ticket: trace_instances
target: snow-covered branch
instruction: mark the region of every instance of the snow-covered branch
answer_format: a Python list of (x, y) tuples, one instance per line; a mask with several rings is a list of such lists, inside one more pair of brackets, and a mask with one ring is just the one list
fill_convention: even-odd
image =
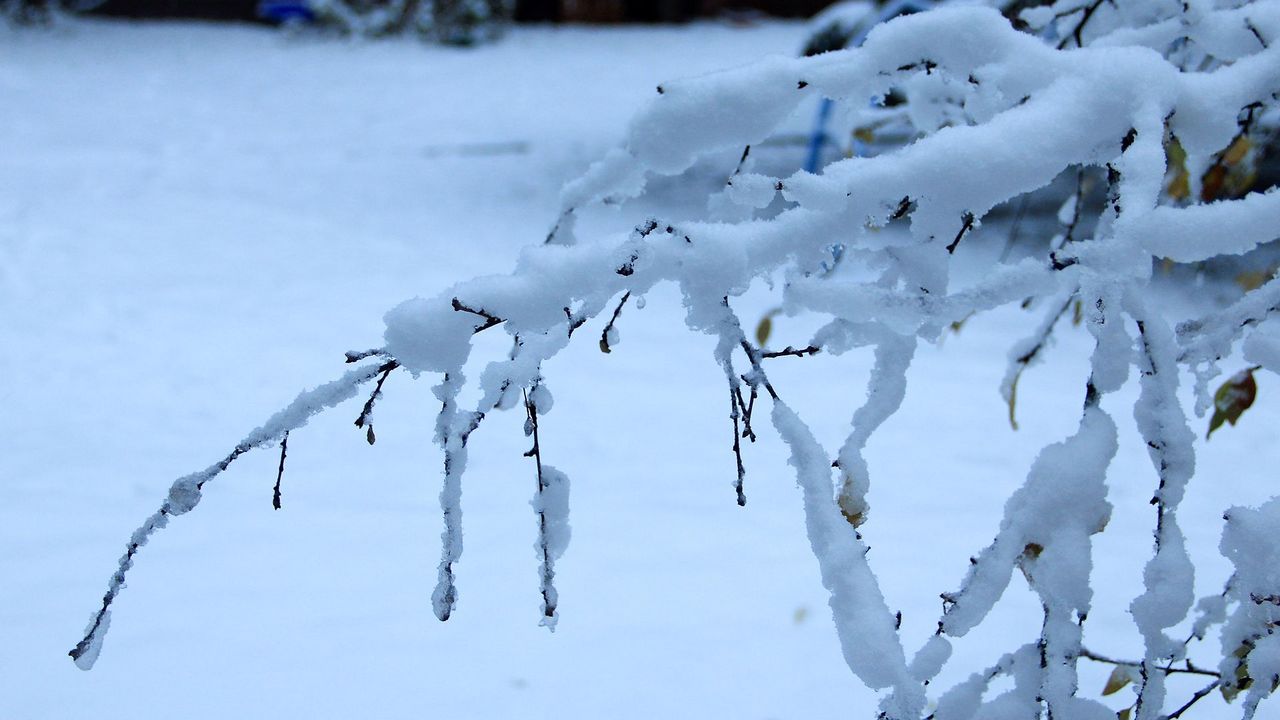
[[(746, 503), (741, 439), (755, 439), (752, 418), (758, 398), (787, 447), (802, 492), (808, 536), (825, 586), (845, 661), (867, 686), (888, 691), (879, 707), (883, 718), (920, 718), (928, 707), (927, 686), (950, 657), (951, 642), (986, 621), (1019, 569), (1044, 607), (1042, 632), (940, 697), (934, 718), (1036, 716), (1103, 719), (1113, 711), (1078, 694), (1077, 665), (1092, 604), (1092, 540), (1111, 520), (1106, 472), (1119, 442), (1117, 424), (1101, 403), (1137, 370), (1142, 389), (1133, 414), (1160, 481), (1154, 492), (1154, 551), (1130, 610), (1144, 643), (1134, 713), (1141, 720), (1181, 713), (1207, 691), (1182, 704), (1167, 700), (1164, 680), (1186, 656), (1187, 644), (1168, 635), (1192, 610), (1194, 573), (1176, 515), (1194, 472), (1193, 434), (1177, 396), (1180, 369), (1194, 370), (1202, 397), (1221, 360), (1242, 347), (1263, 367), (1280, 370), (1280, 337), (1268, 323), (1280, 304), (1280, 280), (1263, 284), (1223, 310), (1176, 325), (1153, 298), (1156, 262), (1196, 263), (1248, 252), (1280, 235), (1280, 192), (1225, 177), (1245, 172), (1280, 122), (1280, 2), (1060, 1), (1019, 11), (1017, 27), (994, 8), (949, 4), (879, 25), (858, 46), (804, 58), (773, 58), (745, 68), (665, 83), (631, 124), (626, 142), (564, 188), (558, 220), (545, 240), (523, 250), (512, 273), (465, 280), (431, 297), (410, 299), (386, 313), (385, 347), (348, 357), (379, 359), (298, 400), (210, 469), (176, 482), (165, 504), (137, 533), (75, 658), (85, 668), (96, 656), (114, 599), (138, 548), (172, 516), (194, 508), (203, 484), (243, 452), (277, 440), (373, 379), (379, 380), (356, 424), (366, 426), (390, 370), (438, 376), (436, 438), (444, 453), (442, 558), (433, 603), (437, 617), (448, 619), (458, 598), (453, 569), (462, 552), (461, 493), (470, 436), (489, 413), (522, 406), (537, 472), (538, 555), (543, 624), (558, 620), (555, 563), (568, 543), (568, 478), (543, 462), (539, 422), (553, 407), (542, 369), (585, 323), (600, 320), (599, 347), (607, 354), (618, 344), (622, 308), (661, 283), (679, 288), (688, 328), (717, 340), (711, 359), (723, 370), (730, 401), (737, 502)], [(862, 453), (872, 435), (902, 404), (918, 344), (937, 342), (952, 325), (1012, 302), (1044, 309), (1036, 333), (1013, 349), (1003, 389), (1012, 421), (1018, 377), (1049, 350), (1055, 326), (1071, 309), (1095, 339), (1076, 432), (1042, 449), (957, 591), (948, 593), (937, 633), (910, 655), (876, 579), (859, 527), (867, 516), (872, 469)], [(1280, 525), (1274, 502), (1260, 510), (1232, 509), (1222, 547), (1238, 568), (1225, 596), (1205, 604), (1194, 638), (1225, 619), (1221, 687), (1243, 693), (1248, 716), (1280, 677), (1280, 644), (1273, 643), (1280, 584), (1265, 556)], [(838, 356), (858, 346), (875, 348), (868, 394), (839, 450), (826, 450), (773, 384), (763, 361), (781, 357)], [(807, 99), (840, 101), (861, 137), (888, 126), (907, 126), (909, 142), (877, 155), (851, 155), (811, 172), (775, 177), (753, 172), (751, 152)], [(708, 200), (715, 207), (739, 206), (736, 219), (651, 218), (633, 230), (597, 238), (577, 238), (575, 217), (594, 203), (620, 204), (643, 195), (649, 180), (729, 154), (728, 183)], [(956, 280), (952, 270), (1008, 203), (1047, 194), (1058, 211), (1057, 233), (1020, 260), (997, 260), (975, 281)], [(748, 340), (733, 303), (758, 281), (775, 283), (783, 312), (817, 314), (827, 321), (805, 347), (771, 351)], [(509, 354), (488, 361), (475, 384), (480, 399), (472, 411), (459, 406), (475, 332), (501, 327), (512, 339)], [(1012, 676), (1014, 689), (985, 700), (992, 679)]]

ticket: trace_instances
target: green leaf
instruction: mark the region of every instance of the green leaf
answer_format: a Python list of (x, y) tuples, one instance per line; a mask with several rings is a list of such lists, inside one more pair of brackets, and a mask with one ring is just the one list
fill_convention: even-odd
[(1225, 422), (1234, 426), (1244, 411), (1251, 407), (1256, 397), (1257, 388), (1253, 373), (1257, 368), (1256, 366), (1238, 372), (1219, 387), (1214, 396), (1214, 412), (1211, 418), (1206, 439)]

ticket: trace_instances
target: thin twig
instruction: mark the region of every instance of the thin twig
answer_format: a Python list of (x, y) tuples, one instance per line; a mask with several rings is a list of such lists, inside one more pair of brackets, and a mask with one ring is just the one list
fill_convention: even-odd
[(746, 145), (735, 169), (726, 182), (727, 185), (732, 185), (732, 180), (741, 173), (750, 154), (751, 150), (751, 145)]
[[(1142, 661), (1121, 660), (1101, 655), (1083, 648), (1079, 653), (1079, 657), (1105, 664), (1137, 668), (1142, 666)], [(1189, 665), (1187, 668), (1168, 667), (1159, 669), (1166, 674), (1184, 674), (1197, 675), (1220, 678), (1220, 673)]]
[[(757, 438), (752, 427), (752, 414), (754, 407), (755, 401), (758, 395), (756, 388), (748, 383), (750, 390), (750, 397), (749, 401), (744, 402), (740, 387), (734, 387), (735, 398), (742, 413), (743, 427), (741, 436), (748, 439), (754, 443)], [(748, 382), (745, 378), (743, 382)]]
[[(554, 618), (558, 599), (554, 586), (554, 560), (551, 556), (547, 538), (547, 524), (545, 508), (540, 505), (537, 510), (539, 524), (538, 541), (542, 562), (540, 584), (540, 590), (543, 600), (543, 613), (545, 618)], [(543, 471), (538, 424), (538, 414), (536, 405), (531, 399), (528, 391), (522, 391), (529, 426), (528, 431), (533, 440), (533, 445), (523, 456), (534, 458), (536, 466), (538, 492), (540, 499), (546, 491), (547, 487)]]
[(482, 308), (478, 309), (472, 308), (463, 304), (456, 297), (452, 299), (452, 308), (456, 311), (467, 312), (481, 317), (485, 319), (485, 323), (475, 328), (474, 333), (478, 333), (503, 322), (504, 320), (486, 311)]
[(357, 428), (364, 428), (368, 424), (366, 435), (367, 442), (371, 445), (375, 443), (376, 439), (370, 418), (376, 401), (381, 396), (383, 384), (392, 371), (399, 367), (399, 363), (393, 360), (386, 363), (379, 368), (381, 374), (373, 390), (354, 423)]
[(810, 345), (800, 349), (793, 348), (789, 345), (781, 351), (761, 352), (760, 359), (769, 359), (786, 356), (799, 357), (816, 354), (820, 352), (821, 348), (816, 346)]
[(740, 411), (739, 407), (740, 397), (736, 388), (731, 385), (729, 391), (731, 410), (731, 418), (733, 426), (733, 451), (735, 456), (737, 473), (734, 487), (738, 506), (743, 507), (746, 503), (744, 490), (745, 468), (741, 452)]
[(624, 306), (629, 299), (631, 295), (630, 291), (626, 291), (614, 310), (610, 319), (602, 331), (599, 347), (603, 353), (611, 353), (611, 345), (608, 337), (610, 332), (614, 327)]
[(584, 315), (576, 317), (574, 315), (569, 307), (563, 307), (568, 323), (568, 335), (572, 338), (573, 333), (587, 321), (588, 316)]
[(385, 349), (376, 348), (362, 351), (347, 351), (345, 354), (345, 362), (349, 364), (354, 363), (366, 358), (375, 356), (388, 357)]
[(286, 430), (281, 442), (281, 449), (278, 473), (273, 491), (273, 508), (277, 510), (281, 509), (281, 484), (284, 471), (287, 451), (287, 443), (289, 434)]
[(1069, 41), (1074, 39), (1077, 47), (1083, 47), (1082, 34), (1085, 27), (1105, 0), (1096, 0), (1083, 8), (1078, 7), (1059, 13), (1054, 17), (1064, 17), (1079, 11), (1083, 10), (1082, 16), (1070, 33), (1059, 42), (1057, 49), (1061, 50), (1065, 49)]
[(302, 425), (313, 415), (352, 397), (359, 386), (377, 377), (381, 368), (369, 366), (350, 370), (339, 380), (303, 393), (275, 417), (289, 419), (257, 429), (219, 461), (201, 471), (180, 478), (173, 483), (166, 499), (132, 536), (103, 597), (101, 603), (83, 637), (68, 654), (75, 660), (79, 660), (100, 644), (111, 607), (125, 585), (126, 574), (133, 567), (135, 555), (156, 531), (168, 525), (172, 518), (190, 511), (200, 499), (204, 485), (225, 471), (235, 460), (248, 451), (270, 443), (285, 433)]
[(1185, 704), (1169, 715), (1165, 716), (1164, 720), (1176, 720), (1197, 702), (1209, 694), (1220, 685), (1221, 680), (1216, 680), (1196, 692)]
[(1013, 373), (1009, 387), (1009, 420), (1011, 427), (1015, 430), (1019, 429), (1016, 419), (1016, 397), (1018, 383), (1023, 372), (1045, 349), (1056, 325), (1075, 300), (1077, 294), (1073, 292), (1059, 309), (1044, 323), (1036, 336), (1033, 346), (1013, 361), (1017, 368)]
[(973, 228), (975, 221), (975, 216), (969, 212), (965, 212), (962, 216), (962, 226), (952, 242), (947, 247), (948, 254), (954, 254), (955, 250), (964, 236), (968, 232)]

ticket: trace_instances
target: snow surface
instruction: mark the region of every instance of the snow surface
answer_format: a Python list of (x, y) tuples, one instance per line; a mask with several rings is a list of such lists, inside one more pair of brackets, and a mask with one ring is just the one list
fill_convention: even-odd
[[(462, 493), (467, 553), (454, 567), (459, 596), (449, 623), (437, 623), (430, 607), (440, 537), (441, 451), (430, 443), (439, 406), (428, 383), (392, 376), (378, 405), (378, 445), (351, 427), (359, 400), (318, 416), (291, 437), (280, 512), (269, 505), (278, 457), (270, 450), (245, 455), (182, 517), (140, 550), (93, 673), (81, 673), (67, 657), (131, 533), (182, 476), (219, 458), (300, 392), (341, 375), (343, 351), (378, 346), (387, 309), (473, 276), (508, 271), (590, 187), (559, 188), (616, 144), (657, 85), (695, 93), (697, 81), (671, 81), (800, 47), (799, 24), (634, 29), (520, 29), (496, 46), (456, 52), (407, 42), (348, 45), (229, 26), (89, 24), (0, 36), (0, 365), (0, 538), (8, 548), (0, 594), (0, 718), (297, 717), (585, 717), (828, 718), (871, 715), (876, 701), (842, 661), (786, 445), (770, 432), (745, 449), (747, 507), (735, 506), (722, 372), (711, 359), (711, 340), (682, 328), (680, 299), (661, 285), (622, 314), (616, 331), (628, 340), (603, 356), (593, 342), (574, 343), (542, 369), (557, 401), (539, 427), (544, 458), (573, 478), (573, 543), (556, 563), (558, 632), (542, 631), (530, 496), (537, 483), (520, 412), (495, 413), (471, 438)], [(947, 650), (934, 639), (939, 592), (958, 589), (970, 560), (997, 537), (1005, 502), (1022, 484), (1040, 448), (1075, 434), (1093, 337), (1063, 320), (1048, 353), (1019, 379), (1016, 434), (999, 391), (1009, 348), (1040, 325), (1045, 310), (1019, 311), (1015, 304), (973, 319), (940, 347), (918, 347), (901, 407), (858, 452), (875, 474), (864, 533), (889, 611), (901, 611), (905, 646), (924, 649), (900, 672), (929, 677)], [(1144, 590), (1156, 472), (1130, 415), (1140, 384), (1135, 377), (1103, 402), (1119, 432), (1108, 476), (1109, 530), (1093, 537), (1096, 565), (1084, 644), (1097, 652), (1141, 660), (1142, 645), (1127, 608)], [(1277, 415), (1267, 373), (1259, 373), (1259, 404), (1208, 443), (1197, 437), (1197, 470), (1176, 521), (1196, 569), (1196, 596), (1217, 594), (1233, 566), (1217, 552), (1227, 506), (1258, 506), (1271, 496)], [(776, 361), (769, 374), (827, 452), (839, 447), (877, 358), (857, 348), (838, 356)], [(998, 603), (1006, 622), (982, 625), (956, 641), (935, 685), (943, 689), (998, 663), (1016, 671), (1036, 659), (1016, 648), (1040, 635), (1040, 601), (1020, 584)], [(814, 331), (801, 317), (774, 319), (776, 342), (802, 344)], [(1110, 668), (1081, 662), (1081, 686), (1101, 688)], [(625, 219), (600, 213), (579, 219), (577, 236)], [(753, 319), (770, 309), (764, 292), (734, 308)], [(617, 185), (628, 169), (604, 164), (601, 185)], [(970, 703), (982, 679), (952, 697)], [(753, 204), (765, 201), (763, 189), (742, 188)]]

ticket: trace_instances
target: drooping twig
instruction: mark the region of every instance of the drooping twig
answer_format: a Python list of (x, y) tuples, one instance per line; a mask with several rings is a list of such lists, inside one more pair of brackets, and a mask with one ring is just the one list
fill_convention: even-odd
[(444, 450), (444, 483), (439, 497), (444, 524), (441, 553), (436, 587), (432, 595), (433, 610), (439, 620), (448, 621), (456, 604), (457, 594), (453, 564), (459, 560), (462, 552), (461, 501), (461, 480), (467, 461), (467, 440), (486, 415), (478, 411), (465, 413), (458, 410), (456, 397), (462, 383), (462, 378), (446, 374), (435, 392), (442, 403), (436, 426), (436, 440)]
[[(527, 416), (526, 433), (532, 440), (532, 447), (523, 454), (535, 460), (537, 483), (537, 500), (535, 507), (538, 518), (538, 549), (540, 557), (540, 591), (543, 601), (543, 623), (554, 631), (558, 601), (558, 593), (554, 585), (555, 569), (555, 554), (552, 550), (547, 513), (547, 505), (549, 490), (549, 468), (543, 468), (538, 421), (538, 409), (534, 394), (524, 390), (523, 397)], [(536, 381), (534, 388), (535, 394), (539, 386)]]
[(741, 452), (740, 409), (740, 396), (736, 387), (730, 386), (729, 391), (731, 410), (730, 415), (733, 427), (733, 450), (735, 458), (737, 475), (734, 486), (738, 506), (743, 507), (746, 503), (744, 490), (745, 468)]
[(273, 508), (277, 510), (281, 509), (281, 486), (287, 452), (287, 443), (289, 433), (286, 431), (281, 441), (281, 451), (278, 472), (275, 484), (273, 490)]
[[(522, 391), (526, 411), (528, 424), (526, 432), (532, 439), (532, 447), (524, 453), (524, 457), (531, 457), (535, 460), (538, 494), (543, 493), (546, 488), (543, 478), (543, 473), (537, 407), (530, 401), (528, 391)], [(543, 597), (546, 617), (554, 614), (555, 601), (547, 596), (554, 573), (549, 567), (545, 535), (546, 531), (546, 523), (545, 514), (539, 509), (539, 544), (543, 562), (540, 591)]]
[(380, 368), (382, 372), (373, 390), (354, 423), (357, 428), (366, 428), (366, 441), (371, 445), (375, 443), (376, 439), (371, 421), (371, 417), (375, 402), (381, 395), (383, 385), (390, 373), (400, 366), (397, 361), (389, 361)]
[(201, 471), (179, 478), (171, 485), (166, 500), (133, 534), (103, 597), (100, 608), (96, 611), (83, 637), (69, 653), (81, 669), (90, 669), (95, 661), (109, 623), (110, 609), (124, 586), (127, 572), (132, 568), (135, 556), (156, 531), (166, 526), (172, 518), (190, 511), (199, 503), (204, 485), (226, 470), (236, 459), (248, 451), (265, 445), (306, 424), (310, 417), (353, 397), (358, 387), (380, 375), (381, 366), (370, 365), (350, 370), (339, 379), (300, 394), (297, 398), (238, 444), (223, 458)]
[(1024, 370), (1037, 359), (1046, 348), (1055, 326), (1071, 307), (1076, 297), (1076, 293), (1072, 292), (1067, 297), (1066, 301), (1054, 312), (1048, 315), (1032, 337), (1020, 344), (1026, 348), (1015, 357), (1002, 385), (1002, 391), (1008, 405), (1008, 418), (1012, 429), (1017, 430), (1016, 412), (1017, 390), (1019, 380)]
[(623, 308), (631, 296), (631, 292), (627, 291), (623, 295), (617, 306), (615, 308), (610, 319), (602, 331), (599, 347), (603, 353), (610, 353), (612, 348), (609, 338), (610, 332), (613, 330)]
[[(758, 396), (758, 391), (754, 386), (748, 385), (750, 392), (749, 400), (744, 402), (740, 387), (734, 388), (735, 397), (742, 414), (743, 427), (741, 436), (748, 439), (754, 443), (757, 437), (752, 427), (752, 415), (754, 408), (755, 402)], [(748, 382), (745, 378), (743, 382)]]
[(740, 174), (744, 168), (751, 151), (751, 145), (746, 145), (739, 160), (735, 169), (726, 182), (727, 185), (732, 185), (732, 179)]

